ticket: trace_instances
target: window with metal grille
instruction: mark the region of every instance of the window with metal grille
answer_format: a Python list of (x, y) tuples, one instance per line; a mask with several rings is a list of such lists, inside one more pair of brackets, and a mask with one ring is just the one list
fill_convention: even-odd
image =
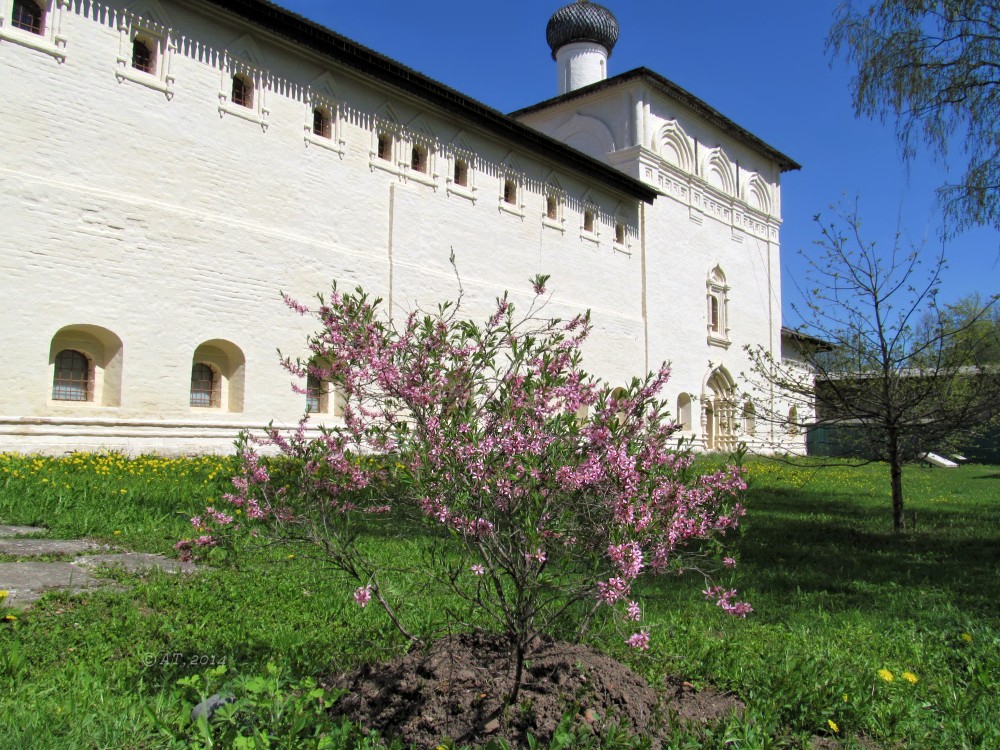
[(155, 72), (155, 54), (151, 45), (147, 42), (138, 38), (133, 41), (132, 60), (132, 67), (135, 69), (145, 73), (152, 74)]
[(220, 385), (219, 379), (213, 367), (203, 363), (195, 363), (192, 368), (190, 394), (190, 405), (194, 407), (219, 407)]
[(45, 11), (37, 4), (31, 0), (13, 0), (11, 24), (16, 28), (38, 35), (44, 34), (45, 18)]
[(392, 157), (392, 136), (385, 133), (380, 133), (378, 137), (377, 157), (382, 160), (390, 161)]
[(411, 158), (411, 168), (415, 171), (423, 173), (427, 173), (428, 169), (428, 150), (425, 146), (417, 144), (412, 147)]
[(517, 204), (517, 185), (515, 180), (511, 179), (507, 179), (504, 184), (504, 188), (503, 199), (505, 203), (513, 205)]
[(85, 355), (75, 350), (68, 349), (59, 352), (56, 356), (52, 395), (52, 400), (77, 401), (83, 402), (92, 400), (92, 380), (90, 362)]
[(306, 409), (309, 413), (325, 413), (327, 406), (327, 393), (324, 383), (317, 377), (311, 374), (307, 378)]
[(241, 75), (233, 75), (231, 102), (236, 105), (248, 108), (253, 108), (253, 87), (251, 83)]
[(454, 166), (454, 183), (459, 186), (466, 187), (468, 186), (468, 163), (464, 160), (456, 158)]
[(332, 118), (330, 113), (322, 107), (315, 107), (313, 110), (313, 133), (318, 136), (328, 139), (332, 137)]
[(584, 217), (583, 228), (585, 232), (592, 233), (594, 232), (595, 222), (595, 215), (593, 210), (586, 210), (584, 213)]

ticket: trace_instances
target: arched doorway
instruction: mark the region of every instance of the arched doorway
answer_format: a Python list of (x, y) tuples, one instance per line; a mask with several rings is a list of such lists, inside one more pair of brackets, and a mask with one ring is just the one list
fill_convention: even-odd
[(702, 399), (703, 408), (702, 415), (704, 442), (705, 449), (711, 451), (731, 451), (736, 449), (738, 442), (739, 424), (736, 387), (732, 377), (725, 369), (721, 367), (711, 372), (705, 383)]

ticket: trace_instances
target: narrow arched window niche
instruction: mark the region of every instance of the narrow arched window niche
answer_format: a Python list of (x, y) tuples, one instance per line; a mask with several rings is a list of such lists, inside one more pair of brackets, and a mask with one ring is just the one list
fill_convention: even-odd
[(726, 281), (726, 277), (720, 266), (716, 266), (710, 273), (706, 285), (707, 289), (706, 306), (708, 341), (710, 345), (728, 348), (731, 342), (730, 337), (729, 314), (729, 287)]
[(242, 412), (244, 407), (245, 365), (245, 357), (241, 349), (230, 341), (219, 339), (213, 339), (203, 343), (194, 350), (190, 375), (189, 404), (194, 410), (213, 409), (225, 412)]
[(690, 394), (686, 393), (681, 393), (677, 398), (676, 422), (682, 431), (689, 432), (693, 430), (692, 407), (692, 398)]
[(110, 330), (96, 325), (79, 324), (62, 327), (53, 337), (50, 343), (49, 362), (52, 387), (49, 396), (52, 403), (67, 406), (79, 406), (84, 405), (116, 407), (121, 405), (123, 366), (123, 347), (121, 339)]
[(746, 401), (743, 406), (743, 422), (744, 434), (751, 438), (756, 432), (756, 424), (757, 420), (756, 409), (752, 402)]

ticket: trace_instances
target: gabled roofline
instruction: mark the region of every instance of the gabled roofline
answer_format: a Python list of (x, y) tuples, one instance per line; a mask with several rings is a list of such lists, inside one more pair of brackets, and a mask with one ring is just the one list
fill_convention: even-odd
[(490, 107), (331, 30), (266, 0), (196, 0), (224, 10), (281, 37), (390, 86), (428, 102), (502, 138), (515, 141), (523, 148), (547, 159), (557, 160), (564, 168), (575, 172), (589, 181), (599, 181), (607, 187), (651, 204), (659, 194), (655, 188), (533, 129)]
[(754, 151), (777, 163), (783, 172), (801, 169), (801, 165), (737, 124), (688, 91), (644, 66), (615, 76), (510, 113), (511, 118), (519, 118), (579, 98), (584, 97), (637, 80), (642, 80), (656, 90), (681, 103), (691, 110)]

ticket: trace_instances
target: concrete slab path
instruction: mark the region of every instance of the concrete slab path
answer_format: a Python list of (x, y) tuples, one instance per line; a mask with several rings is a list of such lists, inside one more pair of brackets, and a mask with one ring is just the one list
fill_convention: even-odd
[[(0, 525), (0, 554), (18, 557), (36, 557), (44, 555), (78, 555), (70, 562), (17, 561), (0, 563), (0, 590), (7, 592), (7, 596), (0, 600), (0, 607), (24, 609), (50, 591), (61, 590), (76, 594), (97, 589), (124, 590), (123, 586), (110, 579), (95, 576), (92, 571), (104, 567), (120, 567), (130, 572), (140, 572), (157, 569), (169, 573), (195, 573), (197, 566), (156, 554), (117, 551), (111, 547), (86, 540), (58, 540), (23, 537), (47, 533), (46, 528)], [(95, 552), (96, 554), (79, 555), (83, 552)]]

